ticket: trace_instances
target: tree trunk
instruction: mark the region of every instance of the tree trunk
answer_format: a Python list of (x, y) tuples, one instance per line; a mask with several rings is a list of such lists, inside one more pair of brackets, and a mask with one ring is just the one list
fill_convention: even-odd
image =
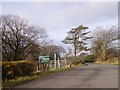
[(74, 43), (74, 60), (76, 60), (76, 45)]

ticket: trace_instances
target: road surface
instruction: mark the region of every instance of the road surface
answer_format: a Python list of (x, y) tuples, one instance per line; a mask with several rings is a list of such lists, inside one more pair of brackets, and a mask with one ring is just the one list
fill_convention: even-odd
[(64, 71), (58, 73), (54, 73), (47, 76), (45, 76), (36, 80), (32, 81), (22, 85), (20, 85), (14, 88), (118, 88), (118, 66), (116, 65), (103, 65), (91, 64), (87, 65), (89, 66), (79, 67), (75, 68), (75, 69)]

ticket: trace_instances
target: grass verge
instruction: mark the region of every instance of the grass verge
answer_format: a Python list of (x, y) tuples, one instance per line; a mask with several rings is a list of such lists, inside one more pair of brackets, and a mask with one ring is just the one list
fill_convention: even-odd
[(99, 60), (94, 63), (98, 64), (110, 64), (115, 65), (119, 65), (119, 59), (117, 58), (113, 58), (109, 59), (105, 61), (103, 61)]
[[(78, 66), (74, 66), (70, 67), (68, 66), (64, 68), (54, 69), (56, 70), (51, 70), (43, 72), (39, 72), (31, 74), (30, 76), (20, 77), (16, 79), (8, 80), (4, 82), (2, 82), (2, 88), (8, 88), (13, 87), (17, 85), (23, 84), (36, 79), (47, 75), (52, 73), (56, 73), (62, 71), (69, 70), (74, 68)], [(81, 66), (83, 65), (78, 65)]]

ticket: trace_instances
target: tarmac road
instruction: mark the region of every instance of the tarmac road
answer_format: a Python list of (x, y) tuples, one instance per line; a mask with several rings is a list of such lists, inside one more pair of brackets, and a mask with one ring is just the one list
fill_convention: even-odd
[(22, 85), (20, 85), (14, 88), (118, 88), (118, 66), (116, 65), (105, 65), (91, 64), (87, 65), (89, 66), (78, 67), (74, 69), (60, 72), (58, 73), (51, 74), (47, 76), (45, 76), (36, 80), (32, 81)]

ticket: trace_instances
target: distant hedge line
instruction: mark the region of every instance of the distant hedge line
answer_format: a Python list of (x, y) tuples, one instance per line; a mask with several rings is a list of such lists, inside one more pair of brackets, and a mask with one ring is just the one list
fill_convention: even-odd
[(23, 61), (18, 61), (6, 62), (2, 62), (2, 77), (3, 81), (11, 79), (14, 79), (21, 76), (27, 76), (34, 72), (36, 70), (36, 66), (35, 63), (32, 62), (27, 60), (21, 60)]

